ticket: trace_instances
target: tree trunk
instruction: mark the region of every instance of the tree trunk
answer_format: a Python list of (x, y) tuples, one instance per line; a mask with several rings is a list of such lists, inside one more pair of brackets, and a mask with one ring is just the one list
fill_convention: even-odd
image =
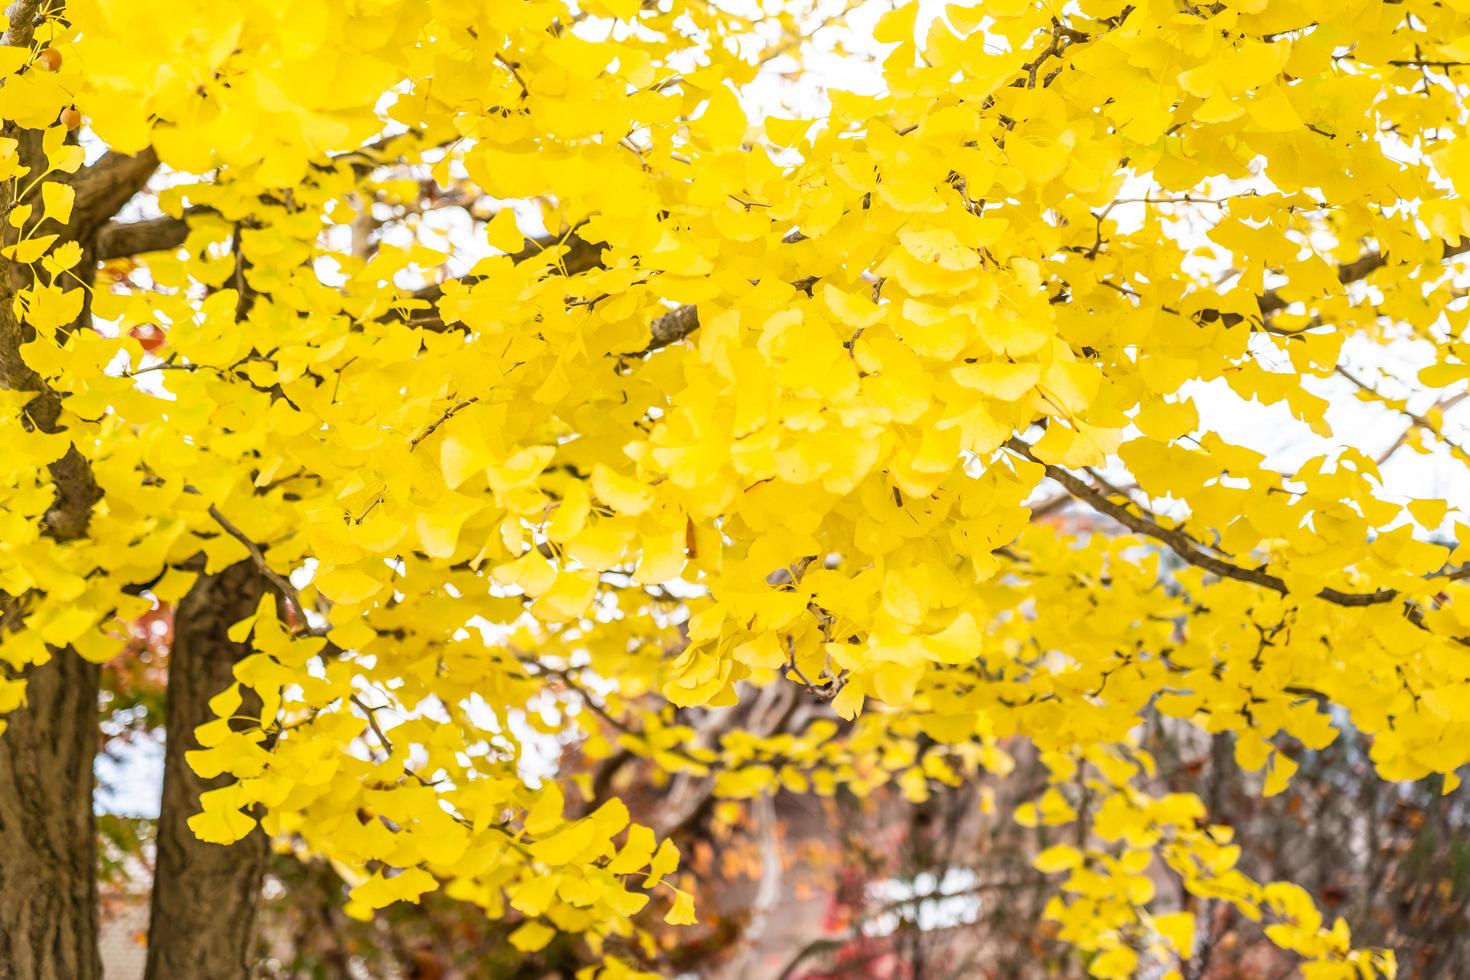
[(97, 850), (93, 807), (94, 761), (98, 745), (98, 708), (99, 666), (86, 662), (70, 650), (60, 650), (48, 662), (27, 672), (27, 705), (5, 717), (9, 724), (0, 740), (0, 906), (0, 977), (4, 980), (97, 980), (102, 974), (97, 944), (98, 900), (96, 881)]
[(187, 825), (188, 818), (200, 810), (200, 793), (228, 784), (230, 776), (202, 779), (188, 767), (184, 753), (197, 749), (194, 730), (212, 717), (207, 701), (233, 682), (232, 667), (249, 649), (228, 639), (228, 627), (253, 613), (264, 591), (260, 573), (246, 561), (215, 575), (201, 577), (176, 610), (174, 639), (169, 658), (166, 710), (166, 756), (148, 944), (146, 979), (153, 980), (200, 976), (218, 980), (249, 977), (253, 962), (253, 934), (261, 882), (268, 855), (268, 837), (259, 829), (227, 847), (198, 840)]

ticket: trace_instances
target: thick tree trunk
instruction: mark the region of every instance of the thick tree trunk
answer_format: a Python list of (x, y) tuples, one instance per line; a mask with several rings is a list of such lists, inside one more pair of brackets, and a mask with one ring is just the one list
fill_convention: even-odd
[(254, 611), (264, 590), (259, 572), (247, 561), (215, 575), (201, 577), (176, 610), (174, 641), (170, 652), (166, 710), (167, 743), (146, 969), (147, 980), (199, 977), (220, 980), (249, 977), (252, 965), (253, 935), (259, 892), (268, 853), (268, 838), (258, 829), (231, 846), (200, 842), (186, 824), (189, 817), (198, 812), (200, 793), (228, 784), (229, 776), (204, 780), (189, 768), (184, 753), (198, 748), (193, 731), (212, 717), (207, 701), (233, 682), (232, 667), (248, 649), (227, 639), (228, 628)]
[[(97, 845), (93, 795), (95, 759), (99, 745), (98, 706), (100, 668), (66, 649), (27, 671), (26, 707), (7, 715), (0, 741), (0, 980), (98, 980), (102, 973), (98, 944)], [(57, 332), (58, 340), (90, 321), (90, 289), (96, 269), (95, 239), (99, 231), (147, 181), (159, 164), (151, 149), (132, 157), (113, 153), (69, 178), (76, 193), (70, 220), (58, 231), (62, 241), (82, 244), (84, 257), (67, 280), (57, 275), (56, 284), (67, 290), (82, 289), (82, 312), (75, 321)], [(21, 346), (36, 336), (16, 300), (16, 291), (32, 282), (32, 271), (21, 262), (0, 261), (0, 390), (34, 393), (25, 408), (26, 426), (45, 433), (65, 432), (60, 423), (63, 397), (20, 355)], [(55, 500), (42, 522), (47, 535), (59, 542), (85, 537), (92, 508), (103, 495), (79, 446), (70, 445), (60, 459), (47, 465), (55, 486)], [(62, 4), (30, 0), (5, 1), (6, 26), (0, 45), (23, 50), (33, 48), (37, 28), (49, 18), (59, 17)], [(32, 175), (43, 171), (42, 132), (9, 120), (0, 125), (0, 137), (12, 143)], [(25, 625), (11, 622), (19, 606), (0, 607), (0, 630)], [(41, 196), (34, 182), (28, 194), (32, 202)], [(0, 594), (0, 603), (18, 601)]]
[(6, 716), (9, 725), (0, 740), (0, 977), (4, 980), (97, 980), (102, 974), (97, 942), (96, 832), (93, 809), (94, 761), (98, 745), (98, 668), (65, 649), (27, 673), (27, 706)]

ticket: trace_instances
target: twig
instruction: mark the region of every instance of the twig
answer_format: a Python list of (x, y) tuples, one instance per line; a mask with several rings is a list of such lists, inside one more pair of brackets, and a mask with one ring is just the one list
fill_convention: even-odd
[(375, 715), (377, 711), (381, 710), (386, 706), (370, 707), (355, 694), (348, 697), (351, 703), (363, 712), (370, 727), (390, 758), (395, 750), (392, 742), (377, 722)]
[[(1463, 462), (1470, 462), (1470, 451), (1447, 437), (1427, 418), (1411, 411), (1405, 406), (1386, 396), (1340, 365), (1335, 368), (1335, 373), (1347, 380), (1360, 391), (1382, 403), (1410, 421), (1411, 425), (1377, 460), (1380, 466), (1402, 446), (1413, 428), (1420, 428), (1430, 433)], [(1442, 411), (1464, 398), (1465, 392), (1436, 404), (1434, 408)]]
[[(1047, 476), (1063, 486), (1069, 493), (1133, 531), (1164, 543), (1183, 560), (1222, 577), (1259, 585), (1283, 595), (1290, 594), (1285, 581), (1261, 568), (1248, 569), (1205, 552), (1205, 546), (1177, 529), (1165, 528), (1150, 517), (1136, 514), (1125, 506), (1115, 503), (1104, 493), (1065, 469), (1051, 464), (1043, 464)], [(1369, 593), (1355, 593), (1324, 586), (1316, 596), (1342, 606), (1358, 607), (1390, 603), (1399, 597), (1399, 591), (1392, 589), (1379, 589)], [(1039, 463), (1025, 442), (1013, 437), (1004, 447), (1031, 461)]]
[(461, 411), (478, 402), (479, 396), (474, 396), (457, 403), (443, 413), (437, 420), (433, 422), (421, 433), (410, 441), (409, 448), (410, 453), (421, 443)]
[(495, 55), (495, 61), (507, 69), (520, 88), (522, 100), (528, 97), (529, 91), (526, 82), (520, 74), (515, 63), (513, 63), (497, 52)]
[(215, 505), (211, 504), (208, 509), (208, 513), (222, 529), (246, 548), (253, 563), (261, 573), (287, 602), (291, 603), (303, 618), (302, 633), (309, 636), (325, 636), (330, 630), (329, 626), (314, 628), (305, 622), (306, 608), (300, 597), (298, 590), (284, 577), (271, 568), (259, 545), (224, 516)]

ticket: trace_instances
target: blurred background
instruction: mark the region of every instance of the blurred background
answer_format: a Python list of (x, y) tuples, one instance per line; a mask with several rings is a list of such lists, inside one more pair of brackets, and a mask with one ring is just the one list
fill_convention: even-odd
[[(665, 976), (733, 980), (796, 980), (1080, 977), (1086, 969), (1075, 952), (1056, 940), (1044, 913), (1053, 888), (1031, 866), (1031, 857), (1076, 829), (1048, 827), (1045, 766), (1025, 744), (1011, 745), (976, 778), (941, 772), (919, 785), (889, 783), (864, 800), (840, 792), (828, 799), (782, 792), (739, 801), (718, 799), (709, 777), (672, 776), (626, 754), (587, 761), (573, 745), (543, 745), (543, 764), (592, 773), (592, 793), (621, 795), (637, 819), (672, 835), (684, 854), (681, 885), (695, 890), (701, 921), (693, 930), (667, 928), (658, 947), (641, 950)], [(1301, 766), (1285, 793), (1262, 799), (1258, 775), (1239, 771), (1231, 740), (1150, 713), (1141, 720), (1138, 743), (1159, 761), (1153, 790), (1197, 792), (1208, 805), (1211, 821), (1235, 828), (1243, 870), (1259, 880), (1287, 879), (1309, 888), (1328, 915), (1345, 917), (1357, 942), (1395, 948), (1405, 977), (1460, 978), (1470, 962), (1470, 793), (1464, 788), (1442, 796), (1438, 779), (1410, 784), (1383, 783), (1371, 769), (1363, 739), (1340, 717), (1343, 734), (1322, 752), (1280, 744)], [(587, 948), (553, 946), (529, 960), (504, 941), (513, 924), (487, 919), (481, 910), (434, 893), (420, 906), (398, 903), (366, 923), (343, 914), (347, 888), (329, 865), (292, 854), (289, 841), (278, 841), (259, 919), (260, 977), (569, 979), (590, 962)], [(103, 955), (110, 980), (130, 980), (142, 973), (161, 746), (162, 694), (171, 637), (171, 610), (162, 607), (133, 624), (133, 639), (106, 668), (105, 733), (98, 798), (103, 845)], [(1185, 895), (1175, 879), (1159, 876), (1157, 888), (1177, 891), (1179, 906), (1195, 912), (1202, 941), (1186, 975), (1191, 978), (1288, 978), (1295, 962), (1231, 907)], [(738, 725), (779, 723), (796, 732), (831, 714), (828, 706), (793, 687), (728, 709), (684, 711), (684, 721), (711, 737)], [(1038, 514), (1073, 531), (1111, 532), (1078, 512), (1058, 507)]]

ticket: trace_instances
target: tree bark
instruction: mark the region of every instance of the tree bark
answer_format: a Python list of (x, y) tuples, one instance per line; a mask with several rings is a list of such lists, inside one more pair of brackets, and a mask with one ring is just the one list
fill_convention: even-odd
[(99, 667), (83, 660), (70, 650), (60, 650), (46, 663), (27, 672), (27, 705), (5, 717), (9, 724), (0, 740), (0, 907), (0, 977), (4, 980), (97, 980), (102, 974), (97, 942), (96, 830), (93, 808), (94, 760), (98, 743), (98, 705)]
[(188, 766), (184, 753), (199, 748), (193, 731), (212, 717), (207, 701), (233, 682), (232, 667), (249, 649), (228, 639), (227, 628), (254, 612), (265, 588), (259, 572), (246, 561), (217, 574), (201, 577), (176, 610), (174, 642), (170, 652), (166, 710), (166, 755), (145, 977), (149, 980), (173, 980), (180, 977), (205, 977), (215, 980), (249, 977), (252, 971), (254, 928), (261, 882), (268, 855), (268, 838), (259, 828), (229, 847), (199, 841), (187, 825), (188, 818), (200, 810), (200, 793), (228, 784), (230, 776), (202, 779)]
[[(6, 727), (0, 738), (0, 980), (98, 980), (102, 973), (98, 944), (97, 844), (94, 805), (94, 763), (99, 745), (98, 702), (101, 669), (68, 649), (53, 651), (51, 660), (26, 670), (26, 706), (0, 720)], [(114, 154), (68, 178), (77, 191), (70, 222), (61, 232), (63, 240), (81, 243), (85, 256), (69, 279), (56, 278), (63, 289), (84, 289), (81, 315), (57, 333), (59, 340), (90, 319), (90, 288), (96, 268), (95, 234), (147, 181), (158, 163), (151, 149), (132, 158)], [(31, 282), (31, 271), (20, 262), (0, 261), (0, 389), (35, 394), (25, 407), (26, 426), (45, 433), (61, 432), (62, 397), (19, 354), (36, 333), (15, 304), (16, 292)], [(87, 460), (73, 444), (60, 459), (48, 465), (55, 487), (55, 500), (42, 522), (47, 536), (60, 542), (86, 536), (92, 507), (103, 496)], [(61, 5), (32, 0), (5, 2), (6, 25), (0, 44), (24, 50), (32, 47), (38, 26), (59, 15)], [(0, 137), (14, 141), (23, 164), (35, 175), (44, 169), (41, 130), (24, 128), (12, 119), (0, 124)], [(22, 627), (24, 597), (0, 596), (0, 630)], [(38, 185), (31, 184), (30, 198), (40, 197)], [(18, 229), (3, 240), (14, 242)]]

